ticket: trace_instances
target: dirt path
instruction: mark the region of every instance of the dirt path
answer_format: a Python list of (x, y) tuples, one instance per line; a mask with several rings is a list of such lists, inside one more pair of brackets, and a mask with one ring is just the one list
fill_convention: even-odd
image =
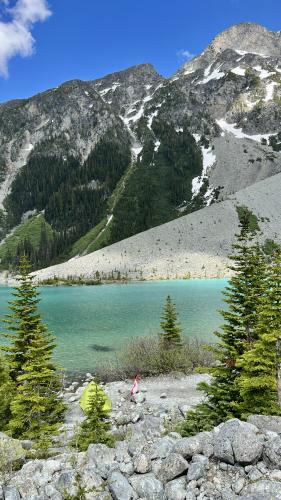
[[(140, 392), (143, 393), (146, 399), (146, 404), (152, 407), (162, 406), (170, 410), (175, 407), (183, 405), (189, 407), (193, 406), (202, 400), (202, 393), (197, 390), (197, 384), (202, 381), (207, 381), (211, 378), (205, 374), (193, 374), (180, 377), (170, 375), (147, 378), (143, 379), (140, 383)], [(132, 382), (128, 383), (119, 381), (108, 384), (106, 384), (105, 389), (113, 404), (113, 409), (120, 401), (120, 394), (126, 395), (131, 390)], [(167, 397), (160, 397), (165, 395)]]

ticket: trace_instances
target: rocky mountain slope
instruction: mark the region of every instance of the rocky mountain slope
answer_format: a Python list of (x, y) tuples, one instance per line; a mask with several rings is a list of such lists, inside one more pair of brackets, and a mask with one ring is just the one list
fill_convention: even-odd
[(227, 265), (228, 261), (227, 257), (231, 252), (231, 246), (239, 229), (239, 215), (236, 208), (247, 207), (256, 216), (261, 219), (259, 223), (260, 230), (259, 239), (262, 245), (271, 240), (281, 243), (281, 200), (280, 196), (281, 184), (281, 174), (278, 174), (239, 191), (225, 200), (142, 233), (82, 257), (73, 258), (64, 263), (46, 268), (36, 272), (37, 279), (42, 280), (56, 276), (65, 278), (76, 277), (92, 278), (98, 276), (117, 279), (120, 274), (122, 278), (145, 279), (200, 277), (220, 278), (228, 275)]
[[(0, 224), (4, 241), (0, 247), (1, 266), (14, 265), (19, 254), (24, 250), (29, 253), (37, 268), (68, 258), (86, 254), (171, 220), (181, 223), (179, 217), (216, 204), (212, 210), (224, 212), (224, 207), (235, 203), (231, 201), (219, 207), (222, 201), (230, 200), (234, 193), (251, 186), (259, 192), (260, 181), (277, 176), (281, 171), (281, 34), (252, 23), (243, 23), (228, 29), (216, 37), (203, 53), (186, 64), (171, 78), (164, 79), (148, 64), (134, 67), (91, 82), (71, 81), (60, 87), (23, 101), (13, 101), (0, 106), (0, 200), (4, 209), (0, 215)], [(36, 218), (38, 214), (46, 220), (48, 232), (44, 224), (36, 244), (31, 244), (29, 230), (23, 232), (24, 240), (16, 239), (9, 233), (29, 216)], [(232, 238), (232, 228), (225, 228), (222, 238), (228, 241)], [(258, 205), (255, 210), (263, 217), (270, 208)], [(207, 255), (214, 255), (210, 242)], [(198, 227), (199, 233), (203, 238), (202, 227)]]

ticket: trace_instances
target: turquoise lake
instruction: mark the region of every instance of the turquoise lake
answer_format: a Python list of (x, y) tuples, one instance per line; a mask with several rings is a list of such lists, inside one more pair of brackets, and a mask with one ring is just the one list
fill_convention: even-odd
[[(169, 293), (176, 304), (185, 337), (210, 340), (214, 331), (221, 325), (222, 319), (217, 311), (223, 306), (222, 291), (227, 284), (227, 280), (215, 280), (177, 280), (145, 282), (129, 284), (117, 284), (97, 286), (57, 287), (44, 287), (40, 289), (42, 299), (40, 307), (43, 318), (57, 338), (57, 348), (55, 354), (56, 359), (65, 370), (83, 372), (93, 370), (96, 365), (110, 359), (132, 337), (156, 333), (159, 329), (159, 323), (163, 305)], [(4, 287), (0, 287), (0, 318), (9, 311), (7, 303), (11, 296), (11, 289)]]

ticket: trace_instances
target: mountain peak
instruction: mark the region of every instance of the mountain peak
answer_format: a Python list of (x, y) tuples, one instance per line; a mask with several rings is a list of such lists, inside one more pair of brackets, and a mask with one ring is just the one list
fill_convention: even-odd
[(257, 53), (266, 56), (276, 56), (280, 57), (281, 47), (281, 36), (280, 32), (274, 32), (269, 30), (263, 26), (256, 23), (244, 22), (239, 24), (231, 26), (215, 37), (215, 39), (210, 44), (209, 48), (215, 55), (227, 49), (239, 50), (247, 52)]

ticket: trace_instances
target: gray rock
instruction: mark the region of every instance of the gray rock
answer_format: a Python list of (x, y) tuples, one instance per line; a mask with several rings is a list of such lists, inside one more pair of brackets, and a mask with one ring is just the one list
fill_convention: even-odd
[(174, 453), (178, 453), (180, 454), (185, 458), (189, 458), (196, 454), (201, 454), (203, 449), (201, 439), (197, 437), (199, 436), (195, 436), (193, 437), (182, 438), (176, 442), (173, 449)]
[(87, 455), (87, 460), (89, 464), (93, 464), (97, 467), (97, 472), (105, 479), (114, 466), (116, 457), (116, 453), (114, 449), (110, 448), (103, 444), (92, 444), (88, 446)]
[(59, 471), (63, 469), (62, 463), (58, 460), (48, 460), (43, 463), (41, 474), (45, 474), (49, 477), (53, 475), (54, 473)]
[(162, 393), (160, 396), (161, 399), (166, 399), (167, 398), (167, 394), (166, 393)]
[(235, 461), (241, 464), (249, 464), (256, 463), (262, 455), (264, 442), (262, 437), (253, 432), (247, 423), (242, 423), (233, 437), (232, 441), (232, 445), (234, 456)]
[(196, 493), (199, 493), (199, 490), (194, 490), (192, 491), (187, 491), (186, 494), (185, 499), (188, 500), (196, 500)]
[(268, 475), (267, 473), (269, 479), (275, 481), (280, 481), (281, 483), (281, 470), (274, 470), (269, 472), (268, 471)]
[(147, 454), (143, 453), (142, 453), (135, 455), (135, 456), (133, 460), (134, 471), (137, 473), (141, 473), (142, 474), (150, 472), (152, 467), (150, 458)]
[(167, 483), (165, 487), (165, 492), (164, 496), (165, 500), (185, 500), (186, 496), (186, 479), (183, 477), (176, 479)]
[(262, 453), (263, 447), (263, 442), (260, 436), (257, 436), (258, 429), (251, 424), (237, 420), (239, 419), (232, 419), (214, 428), (214, 455), (217, 459), (233, 465), (235, 461), (242, 464), (253, 463), (259, 459)]
[(254, 425), (262, 432), (268, 431), (275, 432), (281, 434), (281, 417), (279, 416), (272, 416), (256, 415), (252, 415), (247, 418), (247, 422), (248, 422)]
[(202, 454), (209, 458), (213, 455), (214, 451), (214, 447), (213, 432), (202, 432), (198, 434), (197, 437), (200, 441), (202, 445)]
[(234, 464), (234, 455), (232, 447), (232, 442), (234, 435), (237, 431), (240, 424), (239, 420), (235, 419), (227, 422), (215, 428), (214, 433), (214, 457), (221, 461), (227, 463)]
[(207, 466), (208, 468), (209, 461), (207, 457), (198, 454), (193, 456), (191, 464), (189, 466), (187, 476), (187, 481), (197, 480), (203, 477), (205, 473)]
[(4, 492), (4, 496), (5, 500), (20, 500), (20, 495), (18, 491), (15, 487), (11, 486), (4, 486), (3, 490)]
[(176, 478), (185, 472), (188, 468), (188, 463), (180, 454), (176, 453), (172, 453), (166, 457), (162, 462), (160, 470), (157, 471), (157, 478), (164, 483), (168, 482)]
[(146, 415), (143, 419), (134, 426), (135, 430), (136, 431), (143, 434), (144, 435), (146, 439), (154, 439), (157, 437), (161, 437), (165, 429), (161, 420), (161, 418), (150, 415)]
[(228, 464), (224, 463), (225, 462), (220, 462), (219, 464), (219, 468), (224, 471), (227, 471), (228, 467)]
[(63, 498), (61, 494), (56, 490), (52, 484), (47, 484), (44, 489), (45, 493), (47, 496), (49, 498), (53, 500), (63, 500)]
[(80, 478), (81, 486), (87, 489), (88, 490), (94, 489), (96, 492), (103, 491), (105, 484), (104, 480), (103, 480), (99, 474), (97, 474), (96, 468), (93, 466), (86, 466), (88, 467), (82, 469), (80, 474)]
[(78, 490), (76, 472), (72, 470), (70, 471), (66, 471), (61, 474), (60, 475), (54, 485), (54, 486), (63, 496), (66, 493), (73, 496), (77, 495)]
[(279, 469), (281, 469), (281, 436), (278, 436), (278, 437), (271, 439), (265, 443), (264, 452), (264, 458), (267, 463), (274, 468)]
[(108, 477), (108, 486), (114, 500), (133, 500), (137, 497), (132, 487), (128, 481), (126, 477), (119, 472), (115, 471)]
[(128, 453), (132, 456), (133, 456), (138, 453), (147, 448), (147, 444), (145, 436), (142, 432), (135, 431), (128, 445)]
[(128, 442), (124, 441), (117, 441), (115, 444), (115, 450), (116, 454), (115, 459), (117, 462), (123, 462), (127, 463), (131, 462), (131, 457), (128, 452)]
[(121, 462), (122, 463), (118, 463), (118, 467), (121, 473), (125, 475), (126, 476), (131, 476), (134, 472), (134, 467), (132, 462), (127, 463)]
[(242, 490), (245, 485), (246, 481), (244, 477), (237, 477), (239, 478), (235, 479), (232, 485), (233, 492), (238, 495)]
[(263, 475), (259, 470), (259, 469), (255, 467), (254, 466), (248, 474), (248, 479), (253, 482), (258, 480), (262, 478), (263, 476)]
[(130, 478), (130, 482), (133, 488), (137, 493), (141, 497), (151, 500), (163, 500), (164, 496), (164, 489), (162, 483), (151, 473), (141, 475), (135, 475)]
[(259, 498), (262, 500), (281, 500), (281, 486), (280, 482), (265, 480), (261, 480), (247, 486), (242, 490), (242, 494), (246, 496), (246, 498), (254, 499)]
[(105, 492), (97, 493), (93, 492), (89, 492), (85, 494), (85, 500), (110, 500), (113, 498), (109, 491), (103, 491)]
[(151, 457), (152, 459), (161, 458), (165, 458), (173, 451), (175, 443), (174, 438), (173, 440), (170, 436), (166, 436), (162, 438), (161, 438), (155, 442), (153, 444), (151, 448)]
[(131, 415), (129, 413), (125, 414), (126, 413), (119, 412), (115, 417), (115, 421), (118, 426), (125, 425), (129, 424), (131, 421)]
[(28, 450), (32, 449), (33, 443), (31, 440), (21, 440), (20, 442), (22, 447), (24, 450)]

